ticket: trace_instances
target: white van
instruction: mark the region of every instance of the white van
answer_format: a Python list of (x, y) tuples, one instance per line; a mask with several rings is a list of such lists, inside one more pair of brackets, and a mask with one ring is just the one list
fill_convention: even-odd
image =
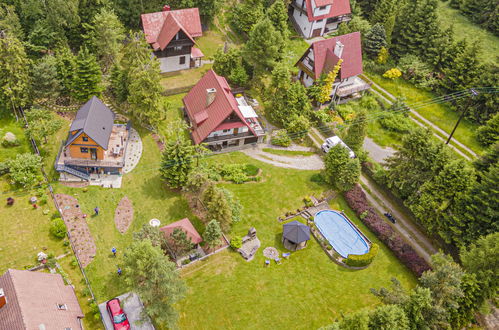
[(333, 136), (326, 139), (321, 148), (322, 148), (323, 152), (327, 153), (330, 149), (338, 144), (348, 149), (349, 151), (349, 156), (350, 158), (354, 158), (356, 157), (354, 152), (337, 136)]

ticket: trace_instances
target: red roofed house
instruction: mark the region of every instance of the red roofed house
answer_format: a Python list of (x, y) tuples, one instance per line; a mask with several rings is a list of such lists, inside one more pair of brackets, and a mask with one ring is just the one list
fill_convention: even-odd
[(31, 329), (70, 329), (74, 330), (83, 329), (81, 320), (84, 316), (72, 286), (65, 284), (61, 275), (32, 271), (8, 269), (0, 278), (0, 329), (18, 330)]
[(299, 68), (298, 77), (305, 87), (309, 87), (324, 74), (330, 72), (341, 58), (343, 61), (337, 79), (333, 86), (331, 93), (336, 103), (342, 103), (346, 100), (352, 98), (360, 97), (360, 92), (370, 89), (370, 85), (357, 76), (363, 73), (361, 41), (361, 37), (359, 32), (352, 33), (331, 38), (314, 42), (295, 65)]
[(252, 107), (248, 104), (243, 96), (234, 96), (225, 78), (216, 74), (213, 70), (209, 70), (193, 88), (189, 92), (183, 99), (185, 112), (190, 123), (191, 129), (191, 135), (195, 144), (205, 143), (213, 150), (219, 150), (229, 147), (235, 147), (253, 143), (261, 143), (265, 134), (263, 129), (258, 120), (258, 116)]
[(176, 228), (180, 228), (182, 230), (186, 233), (188, 238), (190, 238), (192, 243), (196, 245), (202, 242), (203, 240), (201, 236), (194, 227), (188, 218), (184, 218), (184, 219), (177, 221), (166, 226), (159, 228), (165, 235), (167, 240)]
[(291, 0), (291, 19), (296, 30), (307, 39), (321, 36), (332, 31), (336, 30), (341, 22), (349, 21), (351, 12), (349, 0)]
[(200, 18), (198, 8), (194, 8), (177, 10), (170, 10), (170, 6), (164, 6), (163, 11), (141, 15), (141, 22), (147, 42), (152, 46), (154, 55), (160, 60), (161, 66), (161, 72), (168, 72), (192, 68), (200, 66), (202, 57), (204, 56), (200, 49), (194, 47), (195, 43), (194, 38), (202, 36), (202, 31)]

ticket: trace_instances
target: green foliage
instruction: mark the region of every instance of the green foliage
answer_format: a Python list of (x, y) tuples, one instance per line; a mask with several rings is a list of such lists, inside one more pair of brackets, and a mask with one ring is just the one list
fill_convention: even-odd
[(175, 141), (169, 141), (165, 146), (162, 156), (160, 171), (162, 177), (170, 188), (174, 188), (175, 189), (184, 186), (187, 181), (188, 175), (193, 167), (192, 161), (195, 149), (190, 143), (182, 139), (179, 139)]
[(479, 56), (480, 48), (478, 42), (470, 45), (464, 40), (457, 42), (454, 56), (448, 67), (444, 68), (442, 71), (445, 76), (441, 83), (442, 88), (447, 91), (454, 91), (461, 90), (475, 86), (475, 84), (479, 82), (481, 73), (483, 69), (480, 63)]
[(17, 38), (5, 32), (0, 38), (0, 68), (2, 68), (0, 71), (0, 102), (6, 107), (25, 106), (29, 99), (29, 66), (30, 62), (26, 55), (23, 45)]
[(125, 29), (113, 10), (103, 7), (100, 12), (96, 13), (91, 23), (85, 27), (88, 29), (87, 36), (90, 46), (94, 49), (103, 69), (104, 73), (116, 60), (122, 47), (123, 40), (125, 39)]
[(378, 253), (379, 247), (376, 243), (373, 243), (370, 249), (366, 254), (362, 255), (349, 255), (344, 261), (348, 266), (357, 267), (364, 267), (370, 265)]
[(354, 119), (349, 124), (346, 137), (345, 136), (344, 142), (355, 152), (361, 151), (365, 137), (367, 133), (367, 127), (368, 123), (367, 112), (364, 108), (359, 108), (356, 114)]
[(258, 173), (260, 169), (256, 166), (252, 164), (245, 164), (244, 167), (244, 171), (247, 176), (256, 176)]
[(400, 77), (402, 74), (400, 70), (396, 68), (392, 68), (384, 73), (383, 76), (384, 77), (392, 80)]
[(370, 314), (369, 319), (369, 329), (394, 329), (403, 330), (410, 329), (410, 325), (406, 315), (404, 311), (400, 306), (394, 305), (383, 305), (378, 307)]
[(233, 221), (233, 217), (232, 208), (223, 189), (219, 188), (213, 184), (207, 187), (203, 193), (203, 200), (205, 205), (208, 210), (209, 217), (213, 219), (217, 219), (220, 224), (222, 229), (226, 232), (230, 229)]
[(158, 324), (163, 324), (169, 327), (175, 326), (178, 315), (174, 307), (174, 305), (186, 295), (186, 287), (184, 282), (179, 276), (174, 263), (168, 260), (159, 247), (154, 247), (148, 239), (140, 241), (133, 241), (127, 248), (124, 254), (123, 261), (123, 274), (122, 276), (128, 290), (132, 290), (139, 295), (144, 305), (144, 309), (148, 316)]
[(268, 9), (266, 15), (270, 20), (275, 29), (279, 32), (284, 40), (286, 40), (290, 33), (288, 26), (288, 17), (287, 2), (284, 0), (275, 0), (272, 4)]
[(3, 147), (8, 148), (15, 147), (20, 145), (20, 142), (18, 138), (11, 132), (7, 132), (2, 138), (1, 144)]
[(7, 4), (8, 3), (2, 3), (0, 6), (0, 31), (5, 31), (5, 32), (14, 36), (19, 39), (23, 39), (23, 33), (19, 18), (15, 11), (15, 7)]
[(339, 58), (338, 62), (331, 71), (326, 74), (321, 76), (318, 82), (314, 83), (314, 85), (310, 86), (308, 90), (308, 94), (312, 99), (321, 104), (325, 103), (331, 100), (331, 95), (332, 89), (338, 73), (340, 71), (343, 60)]
[(88, 100), (92, 96), (99, 96), (102, 91), (101, 81), (102, 77), (102, 73), (94, 55), (89, 52), (87, 48), (81, 48), (76, 59), (76, 68), (74, 84), (75, 88), (73, 92), (74, 97), (79, 101), (84, 102)]
[(310, 122), (307, 117), (306, 117), (302, 115), (298, 115), (294, 114), (285, 125), (289, 136), (291, 136), (295, 139), (302, 139), (306, 136), (308, 131), (310, 127)]
[(242, 247), (242, 238), (239, 236), (233, 236), (230, 242), (230, 246), (234, 249), (238, 249)]
[(278, 130), (276, 134), (271, 138), (271, 144), (274, 145), (279, 146), (286, 147), (290, 146), (292, 141), (288, 135), (288, 134), (287, 130), (283, 129), (282, 130)]
[(173, 229), (173, 231), (170, 235), (168, 241), (170, 246), (173, 250), (177, 256), (181, 256), (185, 253), (190, 251), (193, 247), (192, 239), (188, 236), (184, 230), (178, 227)]
[(139, 28), (140, 20), (140, 15), (144, 13), (148, 13), (161, 11), (163, 6), (165, 3), (164, 1), (156, 0), (150, 0), (146, 1), (138, 0), (112, 0), (111, 2), (117, 14), (121, 21), (126, 27), (130, 28), (135, 29)]
[(64, 47), (57, 50), (55, 56), (57, 64), (57, 76), (62, 88), (62, 93), (67, 96), (73, 95), (76, 88), (75, 82), (76, 70), (76, 58), (69, 48)]
[(183, 188), (185, 191), (192, 192), (196, 194), (202, 192), (207, 185), (211, 183), (210, 179), (209, 174), (210, 169), (207, 169), (203, 167), (196, 167), (188, 174), (186, 183)]
[(377, 23), (368, 31), (363, 42), (363, 48), (364, 52), (373, 58), (377, 56), (383, 47), (387, 48), (386, 34), (385, 29), (383, 25), (379, 23)]
[(358, 158), (349, 158), (349, 150), (338, 143), (337, 145), (331, 148), (325, 157), (325, 174), (328, 182), (336, 189), (343, 191), (350, 190), (360, 177), (360, 164)]
[(45, 56), (34, 64), (31, 75), (32, 77), (32, 85), (33, 97), (36, 99), (47, 99), (54, 101), (60, 95), (61, 91), (61, 84), (58, 77), (57, 66), (57, 59), (51, 55)]
[(264, 9), (262, 1), (258, 0), (246, 0), (236, 6), (232, 6), (228, 14), (228, 19), (230, 24), (234, 31), (243, 34), (249, 34), (252, 30), (256, 24), (262, 20), (264, 16)]
[(378, 64), (385, 64), (388, 60), (389, 56), (389, 52), (387, 48), (386, 47), (382, 47), (379, 52), (377, 56), (376, 62), (377, 60)]
[(67, 230), (64, 222), (61, 218), (57, 218), (52, 220), (51, 219), (50, 232), (54, 237), (61, 239), (65, 237), (66, 235), (66, 230)]
[(40, 182), (42, 178), (40, 170), (41, 169), (42, 161), (41, 157), (35, 154), (27, 153), (22, 154), (17, 154), (15, 159), (11, 159), (7, 160), (7, 165), (9, 169), (10, 178), (12, 179), (13, 183), (18, 184), (24, 188), (28, 188), (33, 186)]
[[(243, 53), (245, 58), (254, 68), (257, 73), (270, 72), (282, 57), (282, 52), (285, 45), (281, 35), (274, 27), (268, 18), (266, 18), (258, 22), (254, 27), (249, 34), (249, 39), (244, 47)], [(256, 8), (252, 8), (254, 11)]]
[(173, 9), (192, 8), (199, 8), (200, 14), (202, 21), (208, 23), (212, 21), (219, 11), (220, 8), (223, 3), (219, 0), (174, 0), (168, 3)]
[(204, 241), (210, 249), (213, 249), (222, 243), (221, 242), (222, 232), (219, 224), (217, 220), (213, 219), (207, 225), (204, 233), (203, 234), (203, 239)]
[(477, 132), (477, 139), (482, 145), (489, 146), (496, 143), (499, 139), (499, 112), (486, 122), (486, 124), (480, 127)]
[(30, 126), (26, 130), (29, 137), (39, 141), (43, 138), (44, 142), (47, 143), (47, 137), (51, 136), (57, 132), (62, 126), (63, 122), (51, 112), (47, 110), (34, 108), (34, 109), (25, 112), (25, 115)]
[(370, 31), (372, 26), (371, 25), (368, 21), (360, 16), (354, 16), (349, 22), (343, 23), (339, 25), (338, 31), (338, 35), (342, 35), (350, 33), (360, 31), (362, 40), (365, 40), (365, 35)]
[(213, 69), (216, 73), (227, 78), (230, 82), (237, 85), (242, 86), (246, 85), (249, 79), (249, 75), (243, 65), (243, 59), (241, 55), (241, 50), (237, 48), (230, 48), (226, 53), (220, 48), (214, 56), (214, 60)]
[(151, 226), (147, 223), (141, 227), (139, 231), (133, 233), (133, 240), (138, 241), (149, 240), (154, 247), (159, 247), (165, 250), (166, 242), (166, 238), (164, 233), (160, 231), (158, 227)]
[(387, 112), (383, 113), (379, 120), (380, 125), (385, 129), (393, 132), (405, 134), (410, 132), (412, 129), (412, 121), (407, 117), (403, 115), (398, 113)]
[(404, 79), (408, 80), (417, 86), (425, 88), (435, 86), (437, 82), (432, 69), (430, 65), (422, 61), (418, 56), (414, 55), (407, 55), (400, 58), (399, 63), (400, 68), (404, 74)]
[(499, 24), (497, 18), (498, 13), (497, 2), (492, 0), (451, 0), (451, 6), (460, 10), (460, 12), (468, 17), (469, 19), (478, 24), (482, 27), (489, 30), (495, 34), (495, 35), (499, 35)]

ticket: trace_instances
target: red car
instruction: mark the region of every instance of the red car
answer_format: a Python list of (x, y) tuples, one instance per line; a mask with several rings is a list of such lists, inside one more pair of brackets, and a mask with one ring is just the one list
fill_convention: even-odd
[(130, 329), (130, 324), (125, 314), (120, 305), (120, 300), (117, 298), (115, 298), (110, 300), (106, 303), (106, 307), (110, 318), (113, 324), (115, 330), (126, 330)]

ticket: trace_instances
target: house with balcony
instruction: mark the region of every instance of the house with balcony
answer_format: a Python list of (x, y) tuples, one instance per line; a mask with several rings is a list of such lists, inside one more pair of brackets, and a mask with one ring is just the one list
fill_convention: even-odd
[(60, 174), (60, 181), (89, 181), (92, 179), (98, 179), (102, 175), (121, 175), (125, 162), (125, 158), (130, 128), (130, 124), (114, 124), (115, 115), (100, 99), (94, 96), (88, 101), (77, 111), (76, 116), (70, 127), (67, 139), (63, 143), (56, 161), (55, 168)]
[(296, 64), (298, 71), (298, 78), (305, 87), (309, 87), (315, 83), (323, 75), (327, 74), (333, 69), (340, 59), (343, 60), (335, 82), (331, 91), (331, 98), (334, 103), (343, 103), (351, 99), (359, 98), (363, 92), (369, 89), (371, 86), (359, 77), (363, 72), (361, 40), (360, 32), (354, 32), (348, 34), (314, 42), (310, 46)]
[(213, 70), (209, 70), (189, 92), (183, 99), (185, 113), (191, 129), (191, 136), (195, 144), (206, 144), (211, 150), (218, 151), (228, 148), (237, 148), (245, 145), (263, 142), (263, 138), (265, 133), (259, 121), (258, 116), (253, 107), (249, 105), (246, 99), (243, 95), (234, 95), (230, 87), (225, 78), (216, 74)]
[(170, 6), (164, 5), (163, 11), (145, 14), (141, 14), (141, 23), (145, 36), (146, 40), (151, 46), (154, 55), (159, 59), (161, 72), (169, 72), (187, 69), (200, 66), (204, 55), (199, 48), (194, 47), (195, 43), (195, 38), (202, 36), (202, 28), (198, 8), (192, 8), (176, 10), (170, 10)]
[(341, 23), (349, 21), (351, 18), (351, 10), (349, 0), (292, 0), (290, 6), (290, 10), (289, 12), (290, 18), (297, 32), (307, 39), (322, 36), (331, 32), (336, 31)]

